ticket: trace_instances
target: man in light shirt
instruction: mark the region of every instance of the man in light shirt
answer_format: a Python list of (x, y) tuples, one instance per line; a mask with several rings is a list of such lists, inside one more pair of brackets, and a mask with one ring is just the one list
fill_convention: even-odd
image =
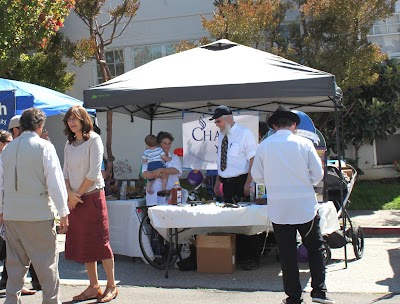
[[(219, 143), (217, 163), (218, 174), (214, 188), (215, 195), (220, 196), (219, 189), (222, 182), (223, 194), (223, 199), (225, 203), (236, 203), (249, 196), (250, 184), (252, 180), (250, 172), (256, 150), (257, 144), (256, 140), (250, 130), (236, 123), (229, 107), (222, 105), (216, 108), (211, 118), (220, 130), (218, 141)], [(258, 235), (253, 236), (237, 235), (236, 244), (238, 262), (244, 262), (243, 268), (246, 270), (254, 270), (258, 268), (259, 262)], [(225, 146), (224, 150), (224, 141), (226, 141)]]
[(274, 232), (278, 246), (283, 277), (284, 290), (288, 297), (281, 302), (285, 304), (303, 304), (302, 289), (299, 278), (299, 270), (297, 262), (297, 242), (296, 235), (298, 231), (302, 237), (302, 241), (308, 251), (309, 263), (312, 281), (311, 285), (312, 289), (311, 294), (313, 302), (330, 304), (335, 302), (326, 296), (324, 246), (319, 224), (319, 217), (317, 213), (317, 200), (313, 186), (323, 179), (323, 171), (321, 161), (312, 142), (308, 139), (295, 135), (294, 131), (300, 122), (299, 116), (285, 107), (279, 107), (268, 120), (268, 126), (277, 132), (260, 143), (257, 149), (251, 173), (256, 182), (265, 184), (268, 197), (268, 213), (273, 226)]
[(42, 286), (43, 294), (43, 303), (50, 304), (61, 304), (59, 297), (59, 283), (57, 243), (54, 219), (57, 211), (60, 217), (60, 233), (65, 233), (68, 227), (68, 219), (67, 192), (61, 167), (54, 147), (50, 142), (40, 138), (45, 121), (45, 115), (41, 110), (33, 108), (23, 111), (20, 120), (22, 134), (16, 139), (12, 141), (2, 153), (0, 159), (0, 224), (4, 222), (6, 229), (7, 259), (8, 278), (5, 304), (19, 304), (25, 276), (31, 260), (35, 268)]

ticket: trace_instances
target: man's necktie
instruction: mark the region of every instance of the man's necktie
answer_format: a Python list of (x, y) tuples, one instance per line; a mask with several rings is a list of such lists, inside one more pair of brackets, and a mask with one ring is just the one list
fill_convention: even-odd
[(227, 165), (227, 156), (228, 144), (228, 140), (227, 135), (225, 135), (222, 141), (221, 148), (221, 162), (220, 167), (223, 172), (226, 169)]

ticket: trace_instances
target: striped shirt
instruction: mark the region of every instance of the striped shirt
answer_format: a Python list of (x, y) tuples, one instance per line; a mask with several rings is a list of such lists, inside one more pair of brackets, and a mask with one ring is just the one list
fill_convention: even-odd
[(163, 156), (161, 155), (165, 155), (165, 153), (161, 147), (156, 147), (153, 149), (147, 149), (143, 152), (142, 157), (142, 159), (146, 161), (146, 163), (150, 163), (156, 161), (163, 161), (161, 157)]

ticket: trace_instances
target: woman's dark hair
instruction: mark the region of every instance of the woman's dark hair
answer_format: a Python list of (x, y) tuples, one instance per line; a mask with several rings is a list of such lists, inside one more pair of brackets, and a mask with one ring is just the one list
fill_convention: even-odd
[(164, 132), (162, 131), (158, 133), (157, 138), (157, 142), (160, 144), (161, 143), (163, 139), (168, 138), (172, 143), (174, 140), (174, 139), (171, 133), (167, 132)]
[(22, 132), (27, 131), (34, 131), (41, 127), (45, 124), (46, 117), (45, 113), (41, 110), (36, 108), (30, 108), (22, 112), (20, 119), (21, 130)]
[(8, 139), (9, 138), (11, 137), (12, 139), (12, 134), (9, 132), (4, 130), (0, 130), (0, 142), (4, 143), (9, 142)]
[(93, 129), (93, 124), (90, 116), (86, 110), (86, 109), (81, 106), (77, 105), (73, 106), (68, 110), (63, 119), (64, 125), (65, 127), (64, 132), (68, 139), (69, 144), (71, 144), (76, 140), (75, 135), (71, 130), (68, 125), (68, 119), (73, 116), (79, 119), (80, 122), (82, 126), (82, 132), (84, 140), (87, 141), (90, 137), (90, 133)]

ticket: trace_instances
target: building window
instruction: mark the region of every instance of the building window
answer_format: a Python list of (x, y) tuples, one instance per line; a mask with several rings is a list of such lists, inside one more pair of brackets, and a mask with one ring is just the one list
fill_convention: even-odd
[(153, 60), (166, 56), (170, 55), (175, 53), (174, 43), (169, 43), (171, 44), (159, 45), (151, 45), (134, 47), (133, 50), (133, 58), (134, 68), (136, 68)]
[[(122, 74), (125, 72), (124, 67), (124, 61), (123, 50), (113, 50), (111, 51), (106, 51), (105, 54), (105, 58), (112, 78), (113, 78)], [(101, 65), (97, 64), (98, 83), (102, 83), (103, 79), (101, 71), (100, 66)]]
[(375, 141), (376, 159), (376, 165), (392, 165), (394, 160), (399, 160), (400, 158), (400, 153), (399, 155), (400, 147), (400, 134), (392, 134), (394, 135), (389, 135), (386, 140), (384, 139), (376, 139)]
[(390, 17), (385, 20), (378, 21), (374, 24), (369, 33), (371, 35), (380, 35), (395, 34), (400, 33), (400, 14), (396, 13)]
[(162, 57), (161, 45), (151, 45), (153, 46), (148, 46), (134, 47), (133, 51), (134, 61), (134, 66), (135, 68), (147, 63), (151, 61)]

